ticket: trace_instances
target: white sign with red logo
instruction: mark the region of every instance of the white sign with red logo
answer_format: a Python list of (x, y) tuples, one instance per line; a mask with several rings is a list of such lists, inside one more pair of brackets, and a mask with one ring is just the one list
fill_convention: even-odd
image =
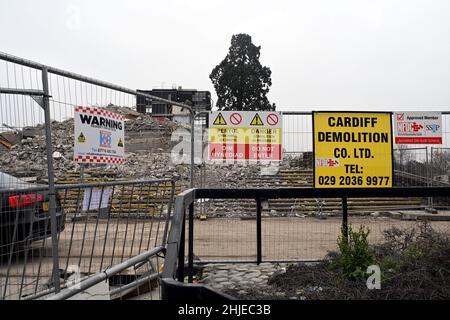
[(125, 146), (124, 131), (124, 120), (122, 115), (101, 108), (91, 107), (86, 107), (76, 106), (74, 114), (74, 160), (79, 163), (91, 163), (114, 164), (120, 164), (124, 162), (125, 154), (124, 150)]
[(316, 167), (340, 167), (340, 160), (337, 158), (317, 158), (315, 159), (316, 165)]
[(209, 116), (209, 160), (253, 160), (282, 161), (282, 116), (280, 112), (253, 111), (218, 111), (216, 112), (211, 112)]
[(394, 112), (395, 130), (395, 144), (442, 144), (442, 118), (441, 113), (437, 112)]

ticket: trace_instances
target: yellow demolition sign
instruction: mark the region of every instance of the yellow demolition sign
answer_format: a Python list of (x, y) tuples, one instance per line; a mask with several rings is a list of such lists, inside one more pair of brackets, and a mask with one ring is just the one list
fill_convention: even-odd
[(392, 138), (392, 125), (390, 113), (348, 112), (313, 112), (314, 136), (314, 187), (319, 188), (379, 188), (392, 187), (393, 181)]

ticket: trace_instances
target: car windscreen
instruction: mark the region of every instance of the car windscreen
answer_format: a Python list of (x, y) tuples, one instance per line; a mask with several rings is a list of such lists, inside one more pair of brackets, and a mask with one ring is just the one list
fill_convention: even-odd
[(30, 183), (23, 180), (10, 175), (2, 172), (0, 172), (0, 190), (11, 189), (22, 189), (31, 188), (39, 186), (40, 185)]

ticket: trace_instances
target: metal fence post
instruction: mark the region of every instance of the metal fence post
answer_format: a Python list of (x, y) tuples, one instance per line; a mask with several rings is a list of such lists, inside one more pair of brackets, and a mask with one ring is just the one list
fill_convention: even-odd
[[(431, 166), (430, 171), (430, 175), (431, 185), (433, 188), (434, 184), (434, 147), (431, 147), (430, 163)], [(434, 204), (433, 197), (429, 197), (430, 200), (429, 205), (430, 209), (431, 207), (432, 209)]]
[(430, 172), (431, 186), (434, 186), (434, 182), (433, 177), (434, 172), (433, 167), (434, 167), (433, 158), (433, 151), (434, 153), (433, 149), (434, 149), (432, 146), (430, 152), (431, 152), (430, 159), (430, 167), (431, 165)]
[(188, 244), (188, 282), (191, 283), (193, 282), (193, 274), (194, 270), (193, 265), (193, 254), (194, 256), (193, 250), (194, 244), (193, 246), (194, 238), (194, 202), (189, 205), (189, 223)]
[[(430, 165), (428, 151), (428, 146), (425, 147), (426, 153), (426, 169), (427, 187), (430, 187), (431, 180), (430, 169)], [(432, 202), (431, 197), (428, 197), (428, 207), (431, 208), (432, 206)]]
[(185, 265), (184, 261), (185, 253), (185, 224), (186, 226), (185, 219), (185, 215), (183, 215), (183, 219), (181, 231), (180, 241), (180, 245), (178, 249), (178, 263), (177, 274), (177, 278), (179, 282), (184, 282), (184, 269)]
[[(195, 149), (194, 145), (195, 141), (195, 135), (194, 137), (195, 131), (195, 119), (200, 116), (203, 115), (208, 115), (208, 112), (204, 111), (198, 112), (196, 113), (194, 110), (190, 109), (191, 115), (191, 164), (190, 168), (191, 172), (190, 179), (190, 188), (194, 188), (194, 167), (195, 169), (194, 162), (195, 158), (194, 153), (195, 155)], [(202, 158), (203, 156), (203, 150), (201, 150)], [(202, 179), (200, 175), (200, 180)], [(201, 171), (201, 166), (200, 169)]]
[(42, 70), (42, 81), (44, 94), (43, 99), (45, 122), (46, 144), (47, 163), (48, 171), (49, 197), (50, 202), (49, 209), (51, 220), (52, 255), (53, 259), (53, 283), (57, 294), (60, 290), (59, 262), (58, 247), (57, 221), (56, 216), (56, 195), (54, 181), (53, 155), (52, 148), (51, 129), (50, 106), (49, 99), (48, 70), (44, 67)]
[(342, 197), (342, 212), (343, 216), (342, 225), (342, 231), (345, 238), (346, 239), (348, 240), (348, 212), (347, 197)]
[(259, 265), (262, 261), (262, 241), (261, 214), (262, 208), (261, 203), (261, 199), (257, 197), (256, 202), (256, 223), (257, 243), (257, 264)]
[(195, 115), (193, 111), (191, 109), (191, 117), (190, 115), (191, 121), (191, 137), (190, 141), (191, 145), (191, 153), (190, 180), (190, 188), (193, 188), (194, 186), (194, 170), (195, 166), (194, 161), (195, 157), (194, 156), (195, 149), (194, 144), (195, 140), (194, 142), (195, 121)]
[[(189, 205), (188, 227), (189, 225), (188, 242), (188, 282), (192, 284), (193, 278), (193, 228), (194, 206), (194, 202)], [(191, 137), (190, 141), (191, 145), (191, 155), (190, 178), (190, 188), (194, 188), (194, 181), (195, 159), (195, 136), (195, 114), (193, 110), (191, 110)], [(183, 225), (183, 250), (183, 271), (184, 269), (184, 248), (185, 226), (185, 219)], [(184, 280), (184, 271), (183, 273), (183, 282)], [(181, 276), (179, 273), (179, 282)], [(180, 258), (181, 260), (181, 253)]]

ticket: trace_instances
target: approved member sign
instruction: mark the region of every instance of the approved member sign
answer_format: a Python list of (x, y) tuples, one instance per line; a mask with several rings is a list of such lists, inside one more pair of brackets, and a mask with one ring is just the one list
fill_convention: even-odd
[(376, 188), (387, 187), (392, 187), (393, 172), (392, 151), (392, 125), (390, 113), (325, 112), (313, 112), (314, 136), (314, 187), (319, 188), (327, 188), (372, 187)]
[(440, 112), (394, 112), (395, 128), (395, 144), (442, 144), (442, 116)]

